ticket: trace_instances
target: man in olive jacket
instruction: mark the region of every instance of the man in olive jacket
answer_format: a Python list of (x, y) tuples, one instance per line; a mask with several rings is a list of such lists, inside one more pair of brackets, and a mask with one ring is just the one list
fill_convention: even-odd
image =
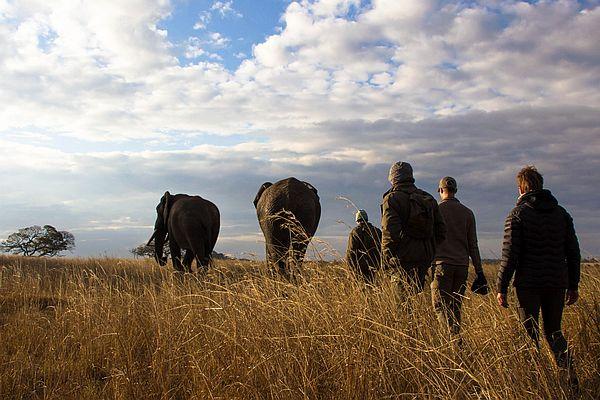
[(416, 187), (411, 164), (404, 162), (396, 162), (390, 169), (388, 179), (393, 187), (384, 194), (381, 206), (382, 216), (382, 268), (402, 273), (408, 280), (416, 292), (420, 292), (423, 288), (427, 273), (435, 256), (436, 245), (445, 239), (446, 229), (443, 218), (439, 211), (436, 200), (428, 193)]
[(380, 266), (381, 238), (382, 233), (380, 229), (372, 225), (368, 220), (368, 216), (365, 210), (360, 210), (356, 213), (355, 218), (357, 225), (350, 233), (347, 246), (346, 256), (346, 260), (351, 269), (368, 283), (372, 283), (374, 279), (374, 272)]
[(519, 308), (519, 315), (530, 337), (538, 344), (538, 319), (541, 308), (543, 320), (543, 331), (559, 367), (570, 371), (571, 386), (577, 387), (577, 379), (573, 370), (567, 342), (561, 330), (561, 323), (564, 306), (574, 304), (578, 298), (578, 288), (580, 277), (580, 250), (572, 219), (568, 212), (560, 206), (549, 190), (543, 189), (543, 177), (533, 166), (527, 166), (519, 172), (516, 178), (520, 196), (515, 207), (509, 214), (505, 222), (504, 239), (501, 263), (497, 278), (498, 302), (501, 307), (508, 307), (507, 295), (509, 284), (513, 276)]

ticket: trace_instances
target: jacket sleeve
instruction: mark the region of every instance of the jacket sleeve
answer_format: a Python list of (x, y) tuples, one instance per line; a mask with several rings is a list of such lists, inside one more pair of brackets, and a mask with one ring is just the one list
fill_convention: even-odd
[(473, 213), (471, 213), (471, 217), (469, 221), (469, 224), (467, 232), (468, 245), (469, 251), (469, 255), (472, 261), (475, 270), (478, 274), (483, 272), (482, 265), (479, 248), (478, 247), (478, 242), (476, 228), (476, 223), (475, 218)]
[(505, 220), (503, 247), (502, 252), (502, 258), (497, 277), (497, 289), (499, 293), (506, 294), (511, 280), (518, 265), (522, 235), (521, 232), (521, 221), (514, 209)]
[(434, 207), (434, 235), (436, 246), (443, 242), (446, 238), (447, 229), (446, 226), (445, 221), (437, 203), (434, 199), (433, 201)]
[(356, 247), (355, 238), (355, 232), (356, 231), (352, 230), (349, 236), (347, 245), (346, 254), (346, 262), (351, 266), (355, 265), (356, 261), (356, 256), (355, 251)]
[(399, 210), (391, 204), (392, 195), (388, 195), (383, 199), (382, 208), (382, 230), (383, 230), (389, 233), (389, 237), (393, 240), (399, 240), (402, 230), (402, 219), (400, 215), (400, 210)]
[(568, 289), (573, 290), (578, 290), (578, 287), (580, 279), (580, 265), (581, 259), (579, 243), (575, 231), (572, 217), (565, 211), (567, 220), (566, 245), (566, 256), (568, 272)]

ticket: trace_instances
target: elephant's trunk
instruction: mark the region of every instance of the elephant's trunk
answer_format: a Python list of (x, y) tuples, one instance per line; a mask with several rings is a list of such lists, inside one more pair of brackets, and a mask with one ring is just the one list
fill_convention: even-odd
[(149, 244), (153, 238), (155, 242), (154, 245), (154, 251), (155, 259), (158, 263), (158, 264), (162, 266), (166, 265), (167, 257), (163, 255), (164, 246), (167, 233), (165, 232), (161, 232), (156, 228), (153, 234), (148, 243)]

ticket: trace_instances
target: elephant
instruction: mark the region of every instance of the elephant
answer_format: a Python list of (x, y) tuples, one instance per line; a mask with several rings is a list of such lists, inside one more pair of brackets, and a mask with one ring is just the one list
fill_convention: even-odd
[[(195, 258), (198, 267), (206, 270), (211, 262), (211, 255), (218, 237), (220, 226), (220, 213), (215, 204), (199, 196), (192, 196), (185, 194), (178, 194), (172, 195), (167, 191), (162, 197), (156, 209), (157, 213), (157, 218), (155, 223), (154, 232), (149, 240), (148, 245), (155, 239), (155, 260), (162, 266), (166, 265), (167, 257), (162, 255), (164, 244), (168, 240), (170, 252), (174, 268), (179, 271), (185, 271), (190, 272), (192, 263)], [(181, 260), (181, 249), (185, 250), (185, 257)]]
[(258, 221), (265, 238), (266, 246), (266, 258), (272, 272), (276, 265), (278, 272), (288, 279), (292, 277), (294, 271), (300, 268), (310, 241), (317, 229), (321, 213), (321, 207), (317, 190), (309, 183), (291, 177), (274, 183), (265, 182), (260, 188), (253, 202), (257, 212)]

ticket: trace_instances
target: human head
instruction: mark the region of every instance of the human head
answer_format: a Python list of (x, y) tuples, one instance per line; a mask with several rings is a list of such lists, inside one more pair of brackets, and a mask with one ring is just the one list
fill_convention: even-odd
[(524, 194), (533, 191), (537, 191), (543, 189), (543, 178), (534, 165), (528, 165), (521, 169), (516, 176), (516, 181), (520, 194)]
[(414, 183), (413, 172), (412, 166), (408, 163), (399, 161), (392, 165), (389, 171), (388, 178), (389, 182), (393, 185), (404, 183)]
[(439, 194), (442, 199), (453, 198), (458, 189), (456, 180), (452, 177), (446, 176), (439, 181), (438, 190)]
[(355, 221), (358, 223), (364, 222), (368, 222), (368, 216), (366, 211), (362, 209), (361, 209), (357, 211), (355, 215)]

